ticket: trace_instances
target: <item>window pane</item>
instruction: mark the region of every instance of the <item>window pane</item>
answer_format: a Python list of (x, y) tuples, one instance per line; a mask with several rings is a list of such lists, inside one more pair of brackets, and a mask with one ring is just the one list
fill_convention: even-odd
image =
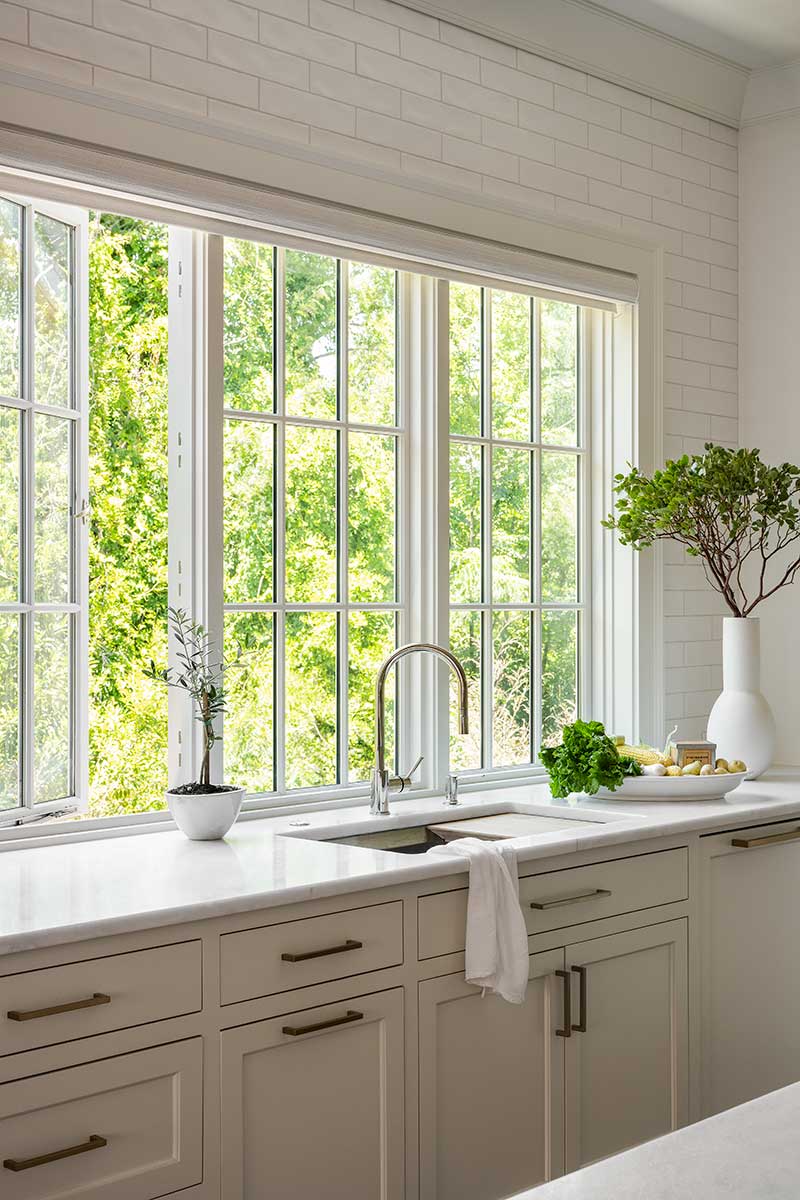
[(0, 408), (0, 603), (14, 603), (19, 597), (19, 517), (20, 495), (20, 415), (17, 410)]
[(577, 600), (578, 461), (576, 455), (542, 452), (541, 460), (542, 480), (542, 598), (544, 603), (551, 603)]
[(562, 728), (577, 718), (577, 613), (570, 611), (547, 611), (542, 613), (541, 652), (542, 722), (541, 742), (544, 747), (560, 742)]
[(530, 380), (531, 302), (529, 297), (516, 293), (493, 291), (491, 303), (492, 329), (492, 351), (491, 362), (492, 384), (492, 414), (493, 432), (496, 437), (527, 441), (531, 439), (531, 395)]
[(492, 463), (493, 487), (493, 522), (492, 567), (493, 599), (499, 603), (528, 602), (531, 598), (530, 565), (531, 515), (531, 480), (532, 460), (530, 452), (494, 447)]
[(316, 603), (336, 601), (337, 596), (337, 514), (336, 497), (337, 475), (337, 435), (335, 430), (289, 425), (286, 429), (285, 451), (286, 497), (286, 598), (291, 602)]
[(71, 791), (70, 729), (71, 721), (71, 617), (64, 613), (37, 613), (34, 618), (34, 704), (33, 708), (34, 740), (34, 802), (41, 803), (70, 796)]
[(450, 596), (453, 603), (480, 602), (482, 598), (481, 543), (481, 447), (462, 443), (452, 443), (450, 449)]
[(336, 732), (337, 726), (336, 695), (337, 658), (336, 613), (301, 613), (291, 612), (286, 614), (286, 782), (289, 789), (336, 783), (337, 772)]
[(248, 602), (269, 602), (273, 596), (273, 533), (274, 429), (272, 425), (248, 420), (228, 420), (225, 424), (224, 447), (224, 559), (225, 565), (224, 598), (227, 603)]
[(499, 612), (493, 616), (493, 766), (503, 766), (525, 764), (531, 762), (531, 619), (529, 613)]
[(457, 682), (450, 671), (450, 764), (453, 771), (480, 767), (482, 763), (481, 704), (481, 613), (476, 611), (450, 612), (450, 649), (462, 664), (466, 673), (469, 687), (469, 732), (466, 736), (459, 733), (459, 705)]
[(395, 271), (360, 263), (349, 263), (348, 419), (358, 422), (391, 425), (395, 423)]
[(224, 379), (225, 405), (230, 408), (266, 412), (274, 409), (273, 369), (273, 248), (262, 243), (226, 238), (224, 242)]
[(91, 502), (89, 539), (89, 815), (102, 816), (164, 808), (167, 783), (167, 689), (144, 674), (151, 660), (160, 668), (167, 664), (168, 420), (168, 227), (116, 214), (92, 212), (89, 221), (89, 495)]
[(35, 286), (34, 291), (35, 313), (34, 361), (35, 379), (35, 397), (38, 403), (65, 406), (72, 405), (72, 317), (71, 292), (71, 227), (38, 212), (34, 218)]
[(20, 619), (16, 614), (4, 613), (0, 615), (0, 809), (17, 807), (20, 803), (20, 755), (19, 720), (20, 716), (19, 675), (19, 635)]
[[(349, 740), (349, 780), (354, 781), (368, 780), (375, 759), (375, 680), (380, 665), (395, 647), (395, 618), (393, 613), (369, 612), (352, 612), (349, 617), (349, 661), (348, 684)], [(395, 757), (394, 734), (396, 677), (394, 667), (386, 684), (386, 762), (390, 769)]]
[(577, 411), (578, 373), (577, 368), (578, 308), (573, 305), (555, 301), (541, 301), (540, 307), (541, 334), (540, 357), (541, 421), (543, 442), (560, 445), (573, 445), (577, 443)]
[(249, 792), (273, 791), (274, 787), (273, 766), (274, 626), (272, 613), (228, 613), (225, 618), (225, 657), (232, 663), (240, 650), (242, 655), (240, 665), (231, 667), (226, 676), (228, 695), (224, 725), (224, 739), (223, 744), (226, 781), (246, 787)]
[(36, 413), (34, 419), (35, 492), (34, 509), (35, 598), (37, 602), (65, 603), (70, 601), (70, 571), (71, 517), (70, 513), (71, 469), (71, 420)]
[(287, 413), (306, 417), (335, 418), (337, 413), (336, 298), (336, 259), (296, 250), (287, 250), (285, 254), (286, 373), (285, 388)]
[(0, 395), (16, 398), (20, 396), (21, 313), (22, 216), (24, 211), (19, 206), (0, 197)]
[(449, 338), (450, 424), (451, 432), (464, 435), (479, 435), (481, 431), (481, 346), (482, 339), (481, 288), (452, 282), (449, 287)]
[(356, 602), (382, 602), (395, 600), (395, 437), (352, 432), (349, 439), (349, 486), (348, 517), (350, 600)]

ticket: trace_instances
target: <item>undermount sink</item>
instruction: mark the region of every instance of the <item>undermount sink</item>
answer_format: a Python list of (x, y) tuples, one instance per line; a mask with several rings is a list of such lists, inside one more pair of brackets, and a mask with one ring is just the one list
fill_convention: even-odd
[(404, 854), (423, 854), (432, 848), (463, 837), (477, 837), (486, 840), (503, 840), (518, 837), (540, 836), (566, 829), (575, 830), (579, 827), (596, 826), (598, 819), (584, 820), (576, 818), (509, 811), (496, 814), (458, 817), (452, 820), (434, 822), (401, 828), (377, 829), (355, 834), (340, 836), (324, 835), (313, 839), (329, 843), (381, 850)]

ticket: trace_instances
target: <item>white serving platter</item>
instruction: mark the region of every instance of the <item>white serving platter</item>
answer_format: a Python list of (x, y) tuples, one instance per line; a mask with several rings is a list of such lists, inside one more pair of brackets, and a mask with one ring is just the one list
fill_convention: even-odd
[(605, 799), (624, 801), (680, 802), (694, 800), (719, 800), (739, 786), (746, 776), (746, 771), (721, 775), (694, 776), (641, 776), (626, 778), (621, 786), (613, 791), (601, 787), (597, 794)]

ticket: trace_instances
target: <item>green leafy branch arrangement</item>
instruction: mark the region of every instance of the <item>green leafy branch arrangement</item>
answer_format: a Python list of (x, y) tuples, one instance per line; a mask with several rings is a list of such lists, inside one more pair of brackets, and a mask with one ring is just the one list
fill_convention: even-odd
[(226, 712), (227, 693), (225, 687), (225, 676), (228, 670), (239, 665), (241, 658), (241, 650), (233, 660), (226, 660), (223, 654), (214, 657), (214, 642), (201, 624), (193, 622), (184, 609), (169, 607), (169, 617), (177, 647), (178, 668), (158, 669), (152, 659), (145, 674), (150, 678), (184, 691), (191, 697), (195, 707), (196, 718), (203, 726), (203, 754), (198, 784), (199, 789), (210, 789), (210, 758), (213, 747), (220, 738), (214, 728), (215, 720)]
[(615, 476), (616, 510), (602, 525), (617, 531), (621, 543), (640, 551), (661, 539), (672, 539), (683, 545), (691, 557), (701, 558), (709, 584), (722, 595), (734, 617), (748, 617), (761, 602), (794, 580), (800, 565), (800, 469), (788, 462), (772, 468), (763, 462), (757, 449), (732, 450), (707, 442), (704, 454), (673, 459), (649, 478), (633, 466), (628, 473)]
[(556, 747), (542, 748), (540, 758), (549, 774), (551, 795), (556, 798), (563, 798), (575, 793), (595, 794), (601, 787), (613, 790), (622, 785), (626, 776), (633, 776), (642, 774), (639, 764), (620, 755), (615, 744), (607, 735), (602, 722), (578, 720), (563, 728), (561, 744)]

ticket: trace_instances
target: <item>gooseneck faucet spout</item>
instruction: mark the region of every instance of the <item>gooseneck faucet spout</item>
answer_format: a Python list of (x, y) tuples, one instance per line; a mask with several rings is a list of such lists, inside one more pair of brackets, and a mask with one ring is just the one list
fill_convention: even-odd
[(375, 763), (371, 778), (370, 813), (376, 815), (389, 815), (389, 793), (403, 791), (411, 782), (411, 776), (421, 760), (416, 763), (407, 776), (390, 777), (385, 761), (385, 686), (388, 673), (401, 658), (416, 652), (431, 653), (445, 660), (455, 672), (459, 689), (459, 730), (462, 735), (468, 733), (468, 682), (463, 666), (450, 650), (432, 643), (412, 643), (398, 648), (385, 659), (378, 672), (375, 691)]

